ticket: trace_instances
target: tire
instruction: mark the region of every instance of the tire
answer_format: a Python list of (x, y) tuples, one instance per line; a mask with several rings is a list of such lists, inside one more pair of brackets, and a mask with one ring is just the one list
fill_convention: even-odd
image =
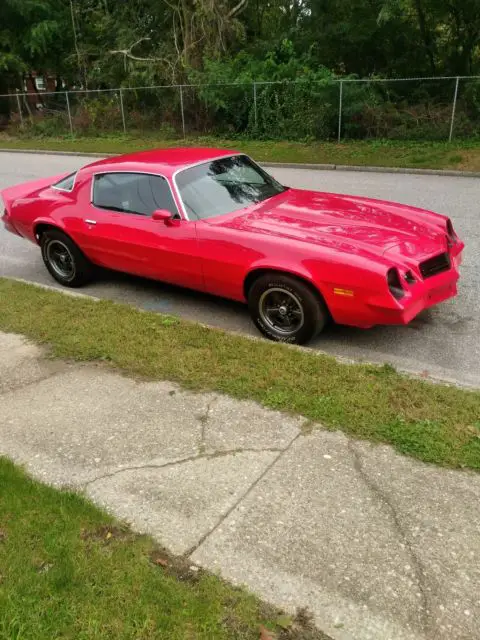
[(46, 231), (42, 234), (40, 242), (43, 261), (47, 269), (54, 279), (61, 284), (68, 287), (79, 287), (89, 282), (93, 276), (93, 266), (75, 243), (65, 234), (59, 230), (52, 229)]
[(294, 277), (286, 274), (272, 272), (261, 276), (253, 283), (248, 293), (248, 305), (252, 320), (261, 333), (271, 340), (296, 344), (303, 344), (314, 338), (324, 327), (329, 317), (328, 311), (325, 304), (321, 298), (309, 285)]

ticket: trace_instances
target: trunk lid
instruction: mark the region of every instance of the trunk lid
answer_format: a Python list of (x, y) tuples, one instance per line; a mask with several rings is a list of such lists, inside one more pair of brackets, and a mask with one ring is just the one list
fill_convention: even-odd
[(0, 196), (3, 200), (6, 211), (9, 213), (14, 202), (21, 199), (28, 198), (38, 195), (39, 192), (57, 182), (69, 173), (64, 173), (59, 175), (35, 180), (8, 187), (0, 191)]

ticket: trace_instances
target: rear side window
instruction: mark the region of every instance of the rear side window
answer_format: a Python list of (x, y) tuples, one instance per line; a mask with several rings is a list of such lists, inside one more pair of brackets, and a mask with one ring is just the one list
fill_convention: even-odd
[(72, 191), (74, 185), (77, 172), (73, 172), (52, 185), (53, 188), (66, 191)]
[(93, 195), (93, 203), (96, 207), (126, 213), (149, 216), (157, 209), (165, 209), (178, 216), (178, 211), (168, 181), (161, 176), (132, 173), (107, 173), (94, 176)]

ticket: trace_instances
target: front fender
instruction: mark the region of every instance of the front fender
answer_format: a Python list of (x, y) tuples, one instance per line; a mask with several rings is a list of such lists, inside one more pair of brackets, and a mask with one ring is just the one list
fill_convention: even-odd
[(315, 285), (315, 280), (313, 272), (312, 273), (304, 263), (293, 263), (286, 260), (277, 260), (273, 261), (266, 258), (255, 261), (250, 266), (245, 276), (245, 281), (253, 280), (254, 274), (267, 271), (275, 271), (287, 273), (300, 278), (309, 282), (313, 285)]

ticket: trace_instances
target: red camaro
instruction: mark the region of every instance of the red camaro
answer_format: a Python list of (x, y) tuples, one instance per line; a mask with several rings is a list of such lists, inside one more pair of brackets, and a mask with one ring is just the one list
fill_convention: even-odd
[(223, 150), (198, 148), (180, 148), (141, 152), (97, 161), (72, 174), (43, 179), (6, 189), (1, 193), (5, 204), (3, 221), (7, 229), (40, 245), (43, 259), (50, 274), (63, 285), (75, 287), (90, 281), (97, 265), (192, 288), (248, 303), (251, 316), (261, 332), (271, 339), (302, 344), (316, 335), (330, 318), (339, 323), (367, 328), (379, 324), (408, 324), (420, 311), (455, 295), (463, 246), (447, 217), (416, 208), (373, 199), (294, 189), (282, 186), (247, 156)]

